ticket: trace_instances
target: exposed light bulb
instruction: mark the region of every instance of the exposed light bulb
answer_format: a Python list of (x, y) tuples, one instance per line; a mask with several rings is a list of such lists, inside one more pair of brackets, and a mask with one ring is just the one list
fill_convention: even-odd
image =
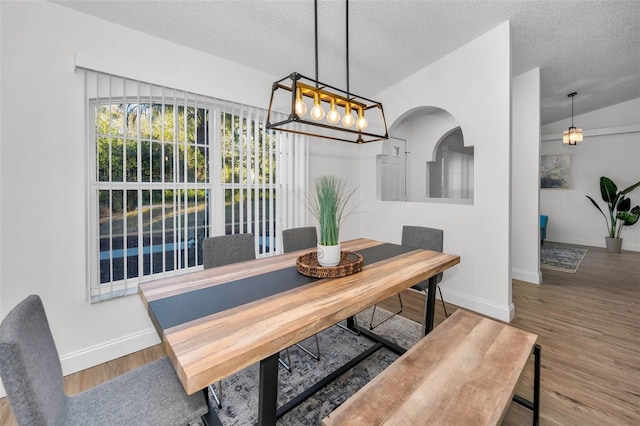
[(314, 98), (314, 105), (311, 110), (310, 114), (311, 118), (318, 121), (323, 119), (325, 115), (325, 112), (323, 108), (320, 103), (319, 93), (315, 93)]
[(295, 113), (299, 116), (303, 116), (305, 115), (307, 111), (307, 107), (302, 98), (301, 90), (299, 87), (296, 92), (295, 111)]
[(347, 103), (345, 109), (345, 114), (342, 120), (342, 122), (343, 126), (348, 128), (354, 125), (355, 121), (355, 120), (351, 112), (351, 107), (349, 103)]
[(336, 107), (335, 101), (332, 97), (331, 100), (331, 104), (330, 109), (327, 115), (327, 121), (331, 124), (335, 124), (339, 122), (341, 117)]
[(358, 114), (358, 118), (355, 124), (356, 124), (356, 128), (360, 131), (361, 131), (367, 128), (368, 124), (368, 122), (364, 116), (364, 113), (362, 108), (360, 108)]

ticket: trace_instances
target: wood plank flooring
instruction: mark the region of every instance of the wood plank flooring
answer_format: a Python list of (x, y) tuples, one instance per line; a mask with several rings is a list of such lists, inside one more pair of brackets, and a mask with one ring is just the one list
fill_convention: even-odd
[[(516, 319), (510, 324), (539, 335), (539, 342), (542, 346), (541, 401), (541, 425), (640, 425), (640, 252), (624, 252), (618, 255), (609, 255), (605, 249), (589, 247), (586, 256), (575, 274), (543, 270), (543, 284), (535, 285), (513, 280), (513, 301), (516, 307)], [(76, 393), (165, 355), (160, 345), (65, 377), (65, 391), (70, 394)], [(407, 290), (403, 295), (404, 315), (415, 320), (421, 320), (424, 303), (424, 295)], [(502, 425), (530, 425), (531, 413), (516, 404), (512, 404)], [(533, 363), (531, 359), (518, 386), (518, 393), (530, 399), (532, 392)], [(3, 397), (0, 401), (0, 425), (16, 425), (7, 400)], [(444, 318), (442, 306), (437, 302), (435, 323), (439, 324)], [(390, 310), (397, 304), (397, 297), (386, 303)], [(450, 314), (456, 306), (446, 304)], [(446, 274), (442, 286), (446, 288)]]
[[(543, 269), (543, 284), (536, 285), (514, 280), (512, 295), (517, 317), (510, 325), (538, 334), (542, 348), (541, 367), (541, 425), (640, 425), (640, 253), (627, 251), (616, 255), (608, 254), (604, 248), (588, 247), (588, 252), (575, 274)], [(411, 291), (403, 295), (404, 315), (417, 321), (421, 321), (424, 296)], [(502, 425), (530, 425), (531, 412), (513, 402)], [(518, 385), (517, 393), (530, 399), (532, 395), (533, 359), (531, 359)], [(443, 320), (444, 314), (441, 305), (436, 303), (436, 325)], [(397, 298), (388, 300), (388, 310), (397, 305)], [(447, 309), (450, 313), (458, 307), (447, 304)], [(446, 288), (446, 274), (441, 286)]]

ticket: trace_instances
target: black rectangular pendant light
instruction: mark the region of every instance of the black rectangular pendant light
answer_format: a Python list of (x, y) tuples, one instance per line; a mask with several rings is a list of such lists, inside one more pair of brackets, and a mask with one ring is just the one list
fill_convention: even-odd
[(315, 39), (315, 64), (316, 76), (315, 80), (295, 72), (273, 83), (267, 119), (267, 129), (276, 130), (341, 141), (357, 143), (373, 142), (389, 138), (382, 104), (349, 92), (349, 13), (348, 0), (346, 0), (346, 71), (347, 87), (345, 91), (318, 81), (318, 42), (317, 19), (317, 0), (314, 0)]

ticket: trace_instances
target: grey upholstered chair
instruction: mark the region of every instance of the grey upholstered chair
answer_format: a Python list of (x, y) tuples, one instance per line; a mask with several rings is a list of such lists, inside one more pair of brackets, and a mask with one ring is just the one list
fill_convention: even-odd
[[(204, 269), (212, 268), (255, 259), (255, 241), (254, 234), (250, 233), (234, 234), (218, 236), (208, 238), (203, 241), (203, 265)], [(210, 393), (219, 408), (222, 408), (222, 381), (218, 381), (219, 397), (212, 385), (209, 386)]]
[(284, 253), (310, 248), (316, 247), (318, 241), (316, 228), (312, 226), (307, 227), (302, 227), (282, 230), (283, 248)]
[[(243, 234), (234, 234), (218, 236), (208, 238), (203, 241), (203, 266), (205, 269), (256, 259), (254, 234), (249, 233)], [(219, 408), (222, 408), (222, 382), (218, 381), (219, 397), (212, 385), (209, 386), (210, 392)], [(278, 361), (287, 371), (291, 372), (291, 364), (289, 352), (287, 351), (288, 364), (279, 357)]]
[(211, 237), (204, 240), (203, 245), (203, 265), (205, 269), (215, 267), (222, 266), (239, 262), (255, 259), (255, 241), (254, 234), (249, 233), (243, 234), (234, 234)]
[[(288, 253), (294, 251), (311, 248), (315, 248), (317, 245), (317, 232), (315, 227), (312, 226), (306, 227), (293, 228), (282, 231), (283, 252)], [(301, 345), (296, 343), (296, 346), (316, 360), (319, 361), (320, 357), (320, 349), (317, 334), (315, 334), (316, 355)], [(286, 355), (289, 357), (288, 350)], [(288, 358), (289, 362), (290, 364), (290, 358)]]
[[(401, 245), (413, 248), (418, 248), (443, 252), (443, 230), (418, 226), (403, 226)], [(398, 293), (400, 307), (398, 311), (380, 321), (375, 324), (373, 323), (376, 307), (374, 306), (370, 323), (370, 329), (372, 329), (396, 315), (402, 312), (403, 307), (400, 293)], [(412, 288), (427, 293), (428, 289), (428, 280), (427, 280), (410, 287)], [(448, 315), (439, 284), (437, 287), (446, 318)], [(444, 273), (440, 273), (437, 277), (437, 282), (440, 283)], [(426, 308), (426, 296), (425, 298), (425, 310)]]
[(36, 295), (31, 295), (19, 303), (6, 317), (0, 326), (0, 373), (17, 423), (21, 425), (130, 425), (137, 424), (170, 425), (187, 424), (197, 420), (208, 412), (207, 403), (202, 392), (187, 396), (168, 358), (158, 360), (76, 395), (68, 396), (64, 393), (62, 368), (41, 299)]

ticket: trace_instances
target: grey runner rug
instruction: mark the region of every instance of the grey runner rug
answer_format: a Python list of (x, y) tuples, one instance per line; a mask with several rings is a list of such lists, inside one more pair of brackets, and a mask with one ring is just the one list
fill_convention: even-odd
[(541, 268), (571, 273), (575, 273), (587, 252), (587, 248), (579, 247), (565, 244), (550, 242), (545, 242), (540, 249), (540, 256)]

